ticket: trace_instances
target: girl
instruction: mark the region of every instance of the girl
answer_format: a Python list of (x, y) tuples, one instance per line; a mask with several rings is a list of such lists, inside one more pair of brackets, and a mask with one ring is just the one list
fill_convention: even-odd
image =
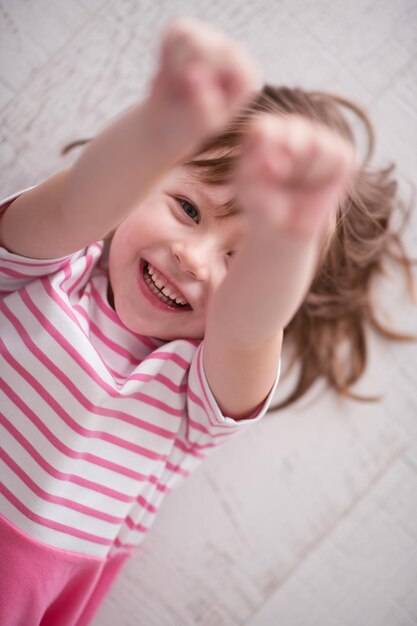
[[(354, 168), (353, 137), (334, 97), (266, 87), (254, 98), (258, 74), (242, 49), (211, 29), (188, 19), (175, 22), (164, 36), (159, 69), (145, 102), (126, 113), (92, 142), (72, 169), (3, 202), (1, 225), (1, 415), (1, 565), (0, 624), (86, 625), (128, 554), (142, 541), (165, 494), (198, 464), (206, 452), (264, 416), (277, 384), (283, 329), (288, 328), (303, 355), (302, 377), (290, 401), (301, 394), (321, 372), (342, 392), (357, 378), (365, 359), (361, 331), (363, 318), (374, 319), (366, 298), (369, 278), (378, 269), (388, 241), (399, 241), (387, 230), (394, 189), (387, 172), (374, 177)], [(333, 360), (338, 344), (352, 333), (352, 371), (339, 372)]]

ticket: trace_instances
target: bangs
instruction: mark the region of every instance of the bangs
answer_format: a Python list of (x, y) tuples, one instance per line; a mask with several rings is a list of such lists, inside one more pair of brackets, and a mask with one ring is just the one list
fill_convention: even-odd
[(235, 154), (228, 153), (224, 155), (203, 158), (201, 154), (186, 163), (185, 167), (190, 174), (206, 184), (214, 186), (219, 186), (229, 184), (232, 182), (237, 159)]
[[(190, 175), (197, 182), (202, 182), (210, 186), (219, 186), (231, 184), (233, 183), (234, 172), (237, 159), (237, 155), (230, 152), (220, 156), (215, 156), (203, 158), (201, 153), (195, 158), (185, 163), (184, 167)], [(218, 208), (216, 212), (219, 219), (240, 214), (241, 212), (233, 198)]]

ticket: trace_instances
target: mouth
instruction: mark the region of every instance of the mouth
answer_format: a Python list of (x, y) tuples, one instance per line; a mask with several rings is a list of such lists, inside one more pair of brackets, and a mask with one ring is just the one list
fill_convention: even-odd
[(146, 261), (142, 261), (142, 273), (144, 281), (150, 293), (171, 310), (184, 311), (189, 311), (193, 309), (180, 291), (163, 275), (154, 267)]

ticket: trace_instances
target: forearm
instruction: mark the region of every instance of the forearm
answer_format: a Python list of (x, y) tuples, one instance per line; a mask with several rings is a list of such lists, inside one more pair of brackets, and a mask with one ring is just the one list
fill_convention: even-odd
[(115, 228), (138, 203), (142, 201), (163, 176), (186, 154), (188, 146), (179, 146), (177, 141), (175, 145), (157, 122), (155, 114), (151, 109), (151, 102), (148, 100), (134, 107), (115, 121), (90, 144), (70, 172), (62, 198), (62, 210), (71, 222), (77, 221), (77, 230), (83, 237), (86, 243), (102, 238)]
[(239, 419), (251, 415), (261, 401), (265, 399), (271, 388), (276, 374), (281, 351), (283, 330), (302, 302), (311, 281), (317, 257), (317, 244), (303, 238), (296, 238), (276, 232), (262, 224), (253, 231), (214, 297), (209, 310), (206, 329), (204, 358), (207, 377), (212, 390), (221, 408), (226, 414)]
[(302, 302), (312, 279), (317, 258), (318, 246), (316, 241), (277, 232), (267, 226), (262, 225), (254, 227), (238, 256), (230, 269), (226, 278), (216, 293), (209, 311), (206, 331), (220, 334), (225, 342), (240, 349), (253, 349), (274, 338), (289, 322)]

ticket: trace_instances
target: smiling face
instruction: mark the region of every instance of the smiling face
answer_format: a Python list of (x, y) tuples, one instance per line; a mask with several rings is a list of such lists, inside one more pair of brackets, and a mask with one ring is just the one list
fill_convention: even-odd
[(245, 234), (246, 220), (242, 214), (226, 215), (223, 206), (233, 197), (230, 185), (210, 186), (196, 179), (196, 175), (187, 167), (179, 167), (171, 172), (148, 198), (129, 214), (114, 233), (110, 246), (109, 271), (115, 309), (122, 322), (134, 332), (163, 339), (193, 338), (200, 339), (204, 336), (208, 307), (213, 295), (225, 277), (234, 255), (240, 247)]

